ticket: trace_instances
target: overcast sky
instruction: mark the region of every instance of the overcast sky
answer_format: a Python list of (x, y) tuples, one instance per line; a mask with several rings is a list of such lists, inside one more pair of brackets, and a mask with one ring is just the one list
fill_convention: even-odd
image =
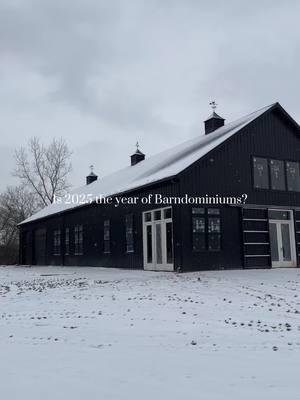
[(0, 190), (15, 182), (11, 175), (14, 165), (13, 155), (15, 147), (26, 143), (29, 137), (36, 135), (46, 142), (53, 137), (64, 137), (73, 151), (71, 184), (82, 185), (92, 163), (100, 177), (129, 164), (129, 155), (134, 151), (136, 140), (140, 142), (141, 150), (149, 156), (197, 135), (203, 134), (203, 120), (210, 114), (209, 101), (214, 99), (219, 104), (217, 112), (229, 121), (276, 101), (280, 102), (296, 120), (300, 122), (300, 26), (299, 22), (300, 4), (298, 0), (249, 1), (153, 0), (0, 0)]

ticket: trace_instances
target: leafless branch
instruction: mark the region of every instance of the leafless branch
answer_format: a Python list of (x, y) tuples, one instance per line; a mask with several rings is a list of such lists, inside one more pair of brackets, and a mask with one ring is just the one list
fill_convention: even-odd
[(30, 139), (26, 149), (21, 147), (15, 151), (16, 168), (13, 174), (21, 180), (22, 184), (34, 192), (39, 199), (41, 206), (45, 206), (53, 202), (55, 196), (62, 196), (70, 186), (66, 180), (72, 168), (70, 163), (71, 153), (66, 143), (63, 139), (53, 139), (51, 143), (47, 146), (42, 145), (38, 138), (34, 137)]

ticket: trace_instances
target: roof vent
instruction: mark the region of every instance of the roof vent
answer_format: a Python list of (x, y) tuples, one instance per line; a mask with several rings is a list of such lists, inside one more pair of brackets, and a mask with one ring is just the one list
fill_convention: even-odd
[(213, 111), (211, 115), (204, 121), (205, 127), (205, 134), (208, 134), (223, 126), (224, 126), (225, 120), (225, 119), (218, 115), (215, 111), (217, 105), (215, 101), (213, 101), (208, 104), (211, 106)]
[(139, 144), (137, 141), (136, 145), (136, 149), (135, 153), (130, 156), (131, 158), (131, 166), (133, 166), (142, 161), (145, 159), (145, 154), (140, 151), (139, 148)]
[(87, 185), (97, 180), (98, 178), (98, 176), (93, 172), (94, 166), (92, 165), (91, 164), (90, 169), (91, 171), (89, 175), (87, 176), (86, 177), (86, 183)]

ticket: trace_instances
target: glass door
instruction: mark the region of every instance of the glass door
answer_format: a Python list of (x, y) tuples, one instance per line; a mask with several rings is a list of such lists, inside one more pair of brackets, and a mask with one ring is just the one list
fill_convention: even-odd
[(156, 265), (160, 265), (163, 264), (163, 252), (162, 233), (162, 222), (155, 222), (155, 257)]
[(152, 227), (151, 225), (147, 225), (146, 228), (146, 260), (147, 264), (152, 264), (153, 260), (153, 254), (152, 237), (153, 237), (152, 232)]
[(173, 264), (173, 234), (172, 221), (168, 222), (166, 222), (166, 258), (167, 264)]
[(282, 261), (284, 262), (292, 262), (291, 240), (290, 233), (290, 228), (289, 223), (282, 223), (280, 224), (281, 234), (281, 241)]
[(172, 208), (165, 208), (146, 212), (143, 213), (143, 238), (144, 260), (144, 269), (151, 270), (172, 271), (174, 270), (173, 257), (173, 238), (172, 215)]
[(269, 223), (270, 243), (271, 251), (272, 267), (287, 267), (296, 266), (297, 262), (296, 262), (295, 239), (293, 223), (292, 212), (284, 210), (270, 210), (268, 215), (274, 218), (279, 218), (277, 219), (270, 219)]

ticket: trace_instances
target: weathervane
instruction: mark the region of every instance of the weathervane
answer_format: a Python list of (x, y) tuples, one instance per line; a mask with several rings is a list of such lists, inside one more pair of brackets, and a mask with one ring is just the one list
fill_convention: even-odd
[(214, 112), (217, 106), (216, 102), (215, 101), (211, 101), (209, 104), (211, 107)]
[(90, 165), (89, 167), (91, 171), (91, 173), (93, 173), (94, 167), (94, 165)]
[(137, 140), (136, 145), (137, 152), (139, 149), (139, 142)]

